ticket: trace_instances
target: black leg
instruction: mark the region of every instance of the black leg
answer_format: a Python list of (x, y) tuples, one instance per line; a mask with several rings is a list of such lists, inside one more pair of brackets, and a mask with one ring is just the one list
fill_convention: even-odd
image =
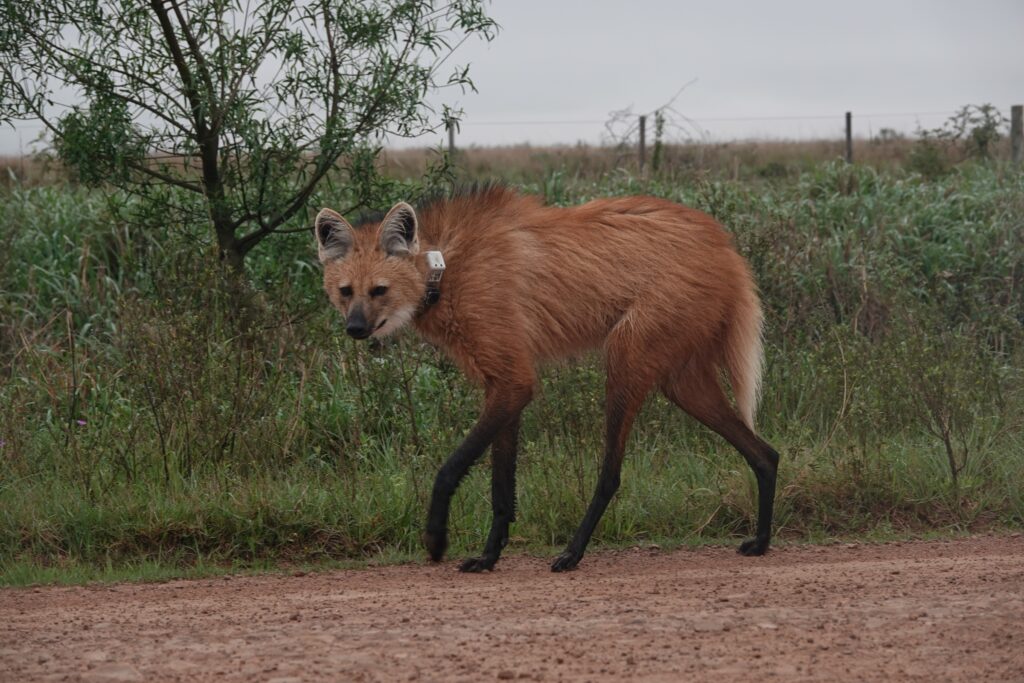
[(527, 387), (488, 391), (484, 412), (467, 436), (442, 466), (435, 479), (423, 542), (432, 560), (440, 562), (447, 548), (447, 525), (451, 497), (464, 477), (501, 430), (513, 421), (517, 422), (521, 411), (529, 401), (532, 393), (532, 386)]
[(742, 542), (738, 549), (739, 553), (748, 556), (763, 555), (768, 549), (770, 542), (779, 455), (772, 447), (751, 433), (754, 442), (752, 447), (745, 444), (743, 448), (737, 447), (754, 472), (758, 487), (758, 517), (755, 537)]
[(482, 555), (478, 557), (468, 558), (462, 563), (460, 570), (464, 572), (479, 572), (493, 569), (503, 549), (508, 543), (510, 525), (515, 519), (515, 480), (519, 419), (515, 418), (498, 433), (491, 448), (492, 468), (492, 484), (491, 488), (493, 516), (492, 525)]
[(763, 555), (767, 550), (770, 543), (779, 455), (771, 446), (757, 436), (741, 419), (729, 403), (714, 373), (693, 372), (663, 386), (666, 396), (687, 412), (727, 440), (745, 459), (755, 474), (758, 487), (758, 516), (755, 536), (742, 542), (737, 551), (744, 555)]
[(562, 554), (557, 557), (551, 565), (552, 571), (561, 572), (574, 569), (582, 558), (591, 537), (599, 521), (620, 484), (621, 467), (626, 439), (633, 421), (643, 399), (642, 393), (639, 397), (623, 392), (616, 392), (614, 397), (609, 393), (606, 409), (606, 445), (604, 461), (595, 492), (587, 511), (578, 529)]
[(773, 448), (755, 434), (731, 410), (727, 413), (723, 412), (711, 418), (707, 416), (695, 416), (723, 437), (739, 451), (753, 471), (758, 485), (758, 516), (755, 536), (742, 542), (738, 549), (739, 553), (748, 556), (763, 555), (768, 549), (770, 542), (779, 455)]
[(621, 455), (616, 463), (613, 455), (606, 454), (599, 480), (593, 497), (582, 522), (567, 547), (553, 562), (551, 566), (552, 571), (561, 572), (574, 569), (582, 558), (591, 537), (600, 519), (620, 484)]

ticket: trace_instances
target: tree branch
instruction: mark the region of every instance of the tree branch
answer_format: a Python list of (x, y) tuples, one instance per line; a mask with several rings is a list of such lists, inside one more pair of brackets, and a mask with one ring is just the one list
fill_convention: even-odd
[[(264, 237), (295, 215), (306, 203), (320, 181), (330, 169), (341, 154), (341, 150), (333, 149), (326, 154), (322, 153), (311, 176), (306, 183), (292, 198), (285, 209), (261, 224), (259, 228), (239, 239), (239, 247), (244, 255)], [(352, 139), (371, 131), (378, 109), (382, 106), (384, 99), (383, 88), (378, 88), (377, 96), (361, 116), (355, 130), (348, 137)], [(414, 21), (394, 65), (385, 78), (375, 80), (378, 83), (390, 83), (397, 75), (406, 58), (418, 32)], [(329, 132), (334, 121), (328, 118), (327, 125)], [(331, 105), (339, 103), (336, 96)], [(334, 107), (336, 115), (338, 110)]]
[(150, 5), (157, 16), (167, 46), (183, 83), (184, 93), (191, 106), (195, 131), (200, 139), (205, 138), (208, 132), (208, 128), (205, 116), (203, 112), (203, 104), (195, 82), (195, 78), (190, 70), (168, 15), (161, 0), (150, 0)]
[(205, 191), (202, 186), (150, 168), (139, 162), (129, 161), (127, 165), (132, 169), (171, 185), (201, 194)]
[(215, 91), (206, 61), (199, 44), (191, 30), (190, 25), (181, 10), (177, 0), (168, 0), (176, 16), (200, 75), (207, 92), (207, 102), (210, 109), (210, 116), (214, 121), (219, 120), (220, 116), (214, 102)]
[(267, 27), (264, 39), (254, 52), (260, 59), (247, 59), (244, 66), (238, 69), (235, 77), (231, 82), (227, 90), (227, 95), (224, 97), (216, 124), (219, 128), (222, 123), (223, 117), (237, 97), (245, 77), (253, 73), (263, 61), (262, 57), (272, 42), (275, 35), (283, 26), (288, 16), (287, 12), (281, 14), (281, 19), (276, 27)]
[[(81, 51), (74, 51), (55, 43), (46, 43), (41, 35), (30, 26), (26, 26), (22, 29), (38, 46), (62, 55), (66, 58), (59, 61), (60, 67), (78, 81), (69, 81), (58, 74), (57, 79), (66, 85), (81, 85), (97, 87), (100, 83), (89, 78), (73, 65), (75, 61), (83, 61), (91, 67), (116, 74), (124, 78), (128, 87), (133, 84), (150, 88), (176, 106), (181, 106), (173, 97), (159, 88), (151, 81), (142, 81), (136, 74), (107, 62), (98, 61)], [(162, 110), (128, 94), (116, 92), (115, 97), (140, 107), (186, 134), (192, 133), (176, 119), (169, 116)]]

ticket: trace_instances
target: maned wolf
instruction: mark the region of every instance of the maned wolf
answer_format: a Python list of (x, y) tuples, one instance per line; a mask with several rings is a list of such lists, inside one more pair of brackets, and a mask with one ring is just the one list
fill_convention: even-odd
[[(762, 361), (762, 313), (748, 264), (736, 253), (729, 235), (708, 214), (652, 196), (600, 199), (574, 208), (555, 208), (501, 186), (488, 186), (428, 203), (419, 210), (400, 202), (380, 221), (353, 228), (340, 214), (324, 208), (315, 219), (315, 231), (328, 299), (345, 317), (347, 333), (357, 339), (386, 335), (411, 322), (420, 335), (446, 352), (470, 378), (483, 386), (486, 400), (479, 420), (437, 474), (423, 540), (432, 560), (439, 561), (446, 551), (449, 500), (472, 464), (491, 446), (493, 522), (482, 556), (463, 561), (461, 571), (491, 570), (508, 540), (509, 526), (515, 517), (515, 465), (520, 414), (535, 392), (537, 364), (601, 346), (606, 359), (606, 445), (600, 478), (585, 517), (565, 551), (553, 561), (552, 571), (565, 571), (576, 567), (600, 518), (619, 485), (624, 448), (631, 425), (647, 394), (656, 388), (691, 415), (721, 435), (743, 455), (757, 478), (759, 501), (756, 535), (738, 546), (743, 555), (762, 555), (769, 547), (778, 458), (776, 451), (753, 432)], [(719, 381), (724, 369), (736, 400), (734, 409)]]

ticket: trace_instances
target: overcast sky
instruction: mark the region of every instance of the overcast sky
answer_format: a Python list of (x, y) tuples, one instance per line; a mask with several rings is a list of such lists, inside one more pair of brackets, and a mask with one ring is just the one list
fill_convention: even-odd
[[(459, 144), (487, 144), (600, 142), (610, 112), (631, 107), (635, 113), (648, 112), (669, 101), (683, 85), (692, 81), (675, 102), (675, 108), (697, 124), (690, 132), (719, 140), (756, 137), (840, 137), (844, 111), (854, 112), (855, 134), (865, 137), (886, 126), (912, 132), (918, 126), (935, 127), (960, 105), (991, 102), (1008, 114), (1010, 104), (1024, 103), (1024, 0), (860, 0), (854, 3), (825, 0), (728, 1), (639, 0), (495, 0), (489, 10), (503, 28), (493, 43), (467, 42), (451, 61), (470, 65), (479, 94), (444, 93), (444, 98), (465, 108)], [(23, 127), (16, 131), (0, 130), (0, 153), (12, 153), (36, 135), (35, 129)], [(431, 136), (414, 144), (437, 144), (442, 136)]]
[[(458, 97), (466, 113), (460, 140), (490, 144), (598, 141), (602, 124), (495, 125), (490, 122), (525, 121), (605, 121), (611, 111), (632, 106), (635, 113), (650, 111), (669, 100), (687, 82), (696, 79), (679, 97), (674, 106), (714, 138), (841, 136), (844, 111), (853, 111), (856, 135), (867, 135), (885, 126), (913, 131), (919, 121), (914, 116), (882, 117), (864, 115), (919, 113), (922, 126), (936, 126), (961, 105), (991, 102), (1007, 112), (1011, 104), (1024, 103), (1024, 0), (861, 0), (854, 2), (795, 0), (756, 1), (610, 0), (498, 0), (490, 8), (503, 29), (493, 43), (466, 45), (457, 57), (469, 63), (480, 94)], [(727, 121), (713, 119), (828, 115), (828, 119)]]

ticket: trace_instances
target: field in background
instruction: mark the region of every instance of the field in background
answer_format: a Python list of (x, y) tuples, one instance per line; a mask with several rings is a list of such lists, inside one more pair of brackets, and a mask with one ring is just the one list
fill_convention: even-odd
[[(823, 139), (802, 141), (746, 141), (715, 143), (665, 144), (659, 160), (654, 159), (655, 147), (649, 143), (647, 171), (654, 174), (684, 173), (695, 178), (702, 176), (735, 180), (777, 179), (796, 176), (819, 164), (843, 158), (845, 142)], [(514, 146), (457, 148), (455, 162), (461, 177), (469, 179), (499, 178), (518, 183), (531, 182), (557, 171), (574, 177), (598, 177), (611, 172), (637, 172), (638, 150), (632, 146), (610, 146), (572, 145), (539, 147), (523, 144)], [(936, 148), (932, 160), (915, 159), (915, 151), (921, 148), (916, 138), (896, 136), (854, 140), (854, 158), (858, 164), (881, 170), (901, 169), (925, 163), (937, 164), (943, 172), (967, 159), (967, 155), (961, 146), (946, 145)], [(0, 186), (35, 186), (65, 182), (66, 175), (58, 161), (40, 155), (36, 157), (0, 156)], [(387, 175), (401, 179), (417, 179), (445, 153), (439, 148), (384, 149), (379, 164)], [(1003, 139), (993, 144), (992, 156), (1001, 160), (1009, 157), (1009, 140)]]
[[(695, 177), (704, 176), (735, 180), (775, 179), (796, 176), (823, 163), (843, 158), (845, 143), (840, 140), (812, 140), (808, 141), (746, 141), (717, 143), (665, 144), (659, 161), (654, 158), (654, 146), (649, 143), (647, 151), (647, 171), (654, 174), (685, 173)], [(613, 172), (636, 172), (638, 168), (638, 152), (634, 146), (603, 146), (575, 145), (536, 147), (524, 144), (504, 147), (476, 147), (456, 148), (457, 165), (467, 177), (478, 178), (497, 177), (520, 182), (528, 182), (556, 171), (575, 177), (594, 177)], [(890, 170), (915, 165), (915, 153), (920, 147), (915, 138), (854, 139), (854, 158), (858, 164), (881, 170)], [(442, 153), (440, 149), (418, 148), (403, 150), (387, 150), (382, 157), (383, 166), (390, 175), (405, 178), (417, 178)], [(965, 161), (964, 149), (954, 146), (944, 146), (936, 152), (936, 161), (947, 167)], [(994, 145), (992, 152), (995, 158), (1009, 158), (1009, 143), (1005, 139)]]
[[(213, 261), (206, 234), (171, 225), (129, 225), (110, 218), (111, 195), (65, 182), (59, 167), (8, 159), (0, 173), (0, 548), (0, 583), (89, 576), (105, 571), (161, 575), (210, 567), (419, 556), (419, 532), (434, 471), (472, 424), (480, 397), (437, 352), (407, 335), (377, 348), (348, 341), (323, 297), (311, 241), (305, 234), (272, 237), (250, 257), (248, 283), (226, 280)], [(969, 161), (953, 147), (924, 158), (911, 140), (858, 141), (855, 167), (837, 161), (840, 143), (756, 143), (666, 148), (658, 168), (639, 176), (632, 151), (587, 148), (460, 150), (455, 160), (461, 180), (500, 177), (563, 206), (605, 195), (648, 193), (697, 206), (726, 224), (756, 271), (767, 311), (765, 393), (759, 420), (761, 431), (782, 453), (777, 521), (782, 541), (1019, 528), (1024, 520), (1024, 376), (1024, 173), (1002, 162)], [(748, 532), (755, 516), (755, 484), (739, 454), (658, 398), (650, 400), (630, 442), (622, 487), (594, 539), (600, 544), (732, 542)], [(603, 379), (599, 358), (547, 370), (541, 393), (524, 417), (517, 521), (511, 550), (564, 544), (584, 512), (600, 463)], [(489, 523), (489, 487), (485, 464), (470, 475), (453, 503), (452, 543), (455, 556), (480, 549)], [(384, 165), (395, 178), (415, 178), (435, 151), (387, 152)], [(344, 189), (324, 203), (345, 206)]]

